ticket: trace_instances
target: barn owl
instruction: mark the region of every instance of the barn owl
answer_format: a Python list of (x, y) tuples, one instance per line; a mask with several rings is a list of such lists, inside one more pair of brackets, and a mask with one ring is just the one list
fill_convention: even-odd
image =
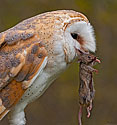
[(9, 121), (10, 125), (22, 125), (26, 124), (26, 122), (24, 110), (27, 105), (41, 96), (53, 81), (78, 57), (77, 53), (77, 49), (81, 50), (85, 52), (89, 52), (90, 51), (95, 52), (96, 46), (93, 28), (86, 17), (82, 14), (78, 12), (71, 10), (59, 10), (57, 11), (47, 12), (23, 21), (12, 28), (0, 33), (0, 120), (9, 112)]

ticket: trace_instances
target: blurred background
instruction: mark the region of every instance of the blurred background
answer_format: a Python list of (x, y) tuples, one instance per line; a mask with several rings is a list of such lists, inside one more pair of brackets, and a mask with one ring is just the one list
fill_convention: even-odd
[[(117, 125), (117, 64), (117, 39), (116, 41), (117, 35), (117, 0), (0, 0), (0, 30), (1, 32), (13, 26), (21, 21), (25, 19), (47, 11), (55, 10), (60, 9), (72, 9), (83, 13), (87, 16), (91, 23), (94, 27), (96, 36), (97, 44), (97, 48), (96, 55), (100, 58), (102, 63), (96, 67), (99, 71), (99, 75), (94, 75), (95, 83), (96, 94), (94, 102), (94, 106), (91, 117), (90, 119), (87, 119), (85, 110), (84, 109), (83, 122), (84, 125)], [(36, 101), (32, 103), (26, 108), (27, 119), (27, 125), (78, 125), (78, 121), (77, 116), (79, 107), (78, 102), (78, 87), (79, 83), (78, 68), (78, 64), (74, 63), (57, 79), (45, 93), (43, 96)], [(0, 125), (8, 125), (7, 117), (0, 122)]]

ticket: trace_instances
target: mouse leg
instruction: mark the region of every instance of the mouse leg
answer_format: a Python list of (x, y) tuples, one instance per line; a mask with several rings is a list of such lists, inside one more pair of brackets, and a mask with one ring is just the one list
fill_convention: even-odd
[(89, 119), (90, 115), (90, 107), (87, 107), (87, 114), (88, 112), (87, 116)]

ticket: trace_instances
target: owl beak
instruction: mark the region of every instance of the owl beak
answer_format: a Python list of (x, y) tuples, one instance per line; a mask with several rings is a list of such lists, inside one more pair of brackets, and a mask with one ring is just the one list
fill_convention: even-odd
[(80, 49), (75, 48), (77, 55), (88, 54), (90, 52), (88, 50)]
[(89, 50), (86, 49), (82, 47), (81, 49), (80, 47), (80, 51), (84, 52), (82, 53), (87, 53), (88, 55), (89, 51)]

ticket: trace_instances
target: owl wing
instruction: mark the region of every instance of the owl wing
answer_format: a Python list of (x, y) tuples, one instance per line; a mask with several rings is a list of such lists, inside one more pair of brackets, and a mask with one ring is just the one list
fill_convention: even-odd
[(24, 93), (31, 85), (36, 78), (38, 76), (39, 76), (41, 71), (45, 68), (47, 61), (47, 52), (42, 42), (40, 42), (38, 34), (32, 30), (28, 29), (22, 30), (18, 30), (15, 28), (14, 28), (1, 33), (0, 34), (0, 119), (2, 119), (10, 110), (14, 105), (18, 103)]

